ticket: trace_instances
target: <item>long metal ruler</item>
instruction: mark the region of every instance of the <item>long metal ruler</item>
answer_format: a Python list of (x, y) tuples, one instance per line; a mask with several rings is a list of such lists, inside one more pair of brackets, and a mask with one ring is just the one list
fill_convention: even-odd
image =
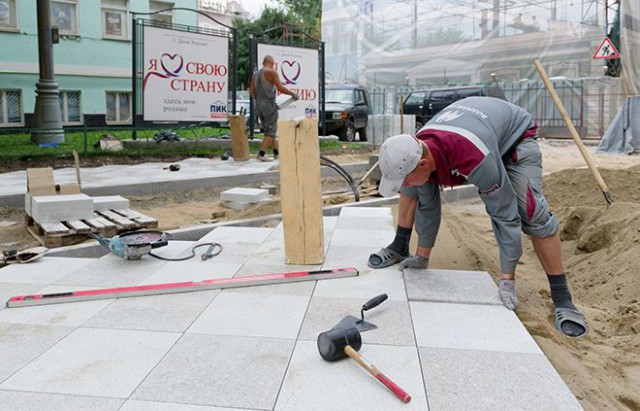
[(43, 294), (36, 294), (11, 297), (5, 305), (9, 308), (95, 300), (142, 296), (188, 292), (275, 284), (332, 279), (358, 276), (359, 272), (356, 268), (344, 268), (314, 271), (271, 274), (206, 280), (197, 282), (184, 282), (123, 287)]

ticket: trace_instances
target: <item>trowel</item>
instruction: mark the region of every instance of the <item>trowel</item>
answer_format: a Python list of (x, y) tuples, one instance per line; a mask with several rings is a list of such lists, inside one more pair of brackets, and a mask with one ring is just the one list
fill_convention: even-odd
[(363, 304), (360, 315), (361, 315), (361, 319), (350, 315), (344, 318), (337, 324), (332, 328), (337, 329), (343, 329), (351, 327), (355, 327), (361, 332), (372, 330), (378, 328), (375, 324), (368, 322), (364, 320), (364, 311), (368, 311), (368, 310), (378, 306), (388, 298), (387, 294), (382, 294), (372, 298)]

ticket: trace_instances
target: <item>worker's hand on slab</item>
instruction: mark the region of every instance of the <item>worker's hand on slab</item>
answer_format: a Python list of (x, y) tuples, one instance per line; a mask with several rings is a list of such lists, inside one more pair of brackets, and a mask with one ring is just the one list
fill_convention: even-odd
[(405, 268), (416, 269), (427, 269), (429, 260), (428, 258), (421, 256), (416, 254), (416, 255), (408, 257), (399, 263), (399, 270), (403, 271)]
[(501, 279), (498, 288), (499, 296), (505, 307), (510, 310), (515, 311), (518, 307), (519, 303), (516, 295), (515, 286), (515, 281), (513, 280)]

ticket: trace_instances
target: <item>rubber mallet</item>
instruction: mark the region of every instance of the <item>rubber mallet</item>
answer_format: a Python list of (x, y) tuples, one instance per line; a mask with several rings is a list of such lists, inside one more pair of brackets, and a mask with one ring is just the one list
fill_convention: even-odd
[(360, 333), (356, 327), (350, 327), (348, 328), (335, 328), (319, 334), (317, 341), (318, 350), (323, 359), (327, 361), (335, 361), (344, 358), (348, 356), (354, 360), (388, 388), (401, 400), (405, 403), (409, 403), (412, 397), (397, 385), (359, 354), (358, 351), (362, 346), (362, 342)]

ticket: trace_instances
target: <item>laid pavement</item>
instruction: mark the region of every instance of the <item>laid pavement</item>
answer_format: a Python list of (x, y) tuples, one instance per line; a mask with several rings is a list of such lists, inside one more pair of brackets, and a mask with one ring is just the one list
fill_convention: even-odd
[[(54, 253), (29, 264), (10, 265), (0, 269), (0, 300), (16, 295), (201, 280), (262, 274), (353, 267), (359, 270), (359, 277), (197, 292), (0, 309), (0, 409), (9, 410), (323, 410), (580, 410), (581, 406), (514, 313), (501, 306), (495, 285), (487, 272), (463, 272), (444, 270), (409, 270), (403, 273), (394, 268), (374, 270), (366, 266), (367, 255), (389, 241), (395, 230), (390, 208), (343, 208), (337, 217), (324, 217), (325, 254), (322, 265), (298, 266), (285, 264), (283, 224), (274, 228), (221, 226), (214, 229), (195, 241), (170, 241), (169, 246), (154, 250), (159, 255), (172, 258), (188, 255), (195, 243), (213, 241), (223, 245), (222, 254), (202, 262), (200, 247), (195, 258), (180, 262), (160, 261), (147, 256), (138, 261), (124, 261), (111, 253), (97, 258), (57, 257)], [(413, 397), (409, 405), (403, 403), (353, 360), (323, 361), (315, 343), (319, 333), (329, 329), (347, 315), (358, 315), (363, 302), (383, 292), (390, 298), (365, 316), (379, 328), (363, 333), (361, 354)]]

